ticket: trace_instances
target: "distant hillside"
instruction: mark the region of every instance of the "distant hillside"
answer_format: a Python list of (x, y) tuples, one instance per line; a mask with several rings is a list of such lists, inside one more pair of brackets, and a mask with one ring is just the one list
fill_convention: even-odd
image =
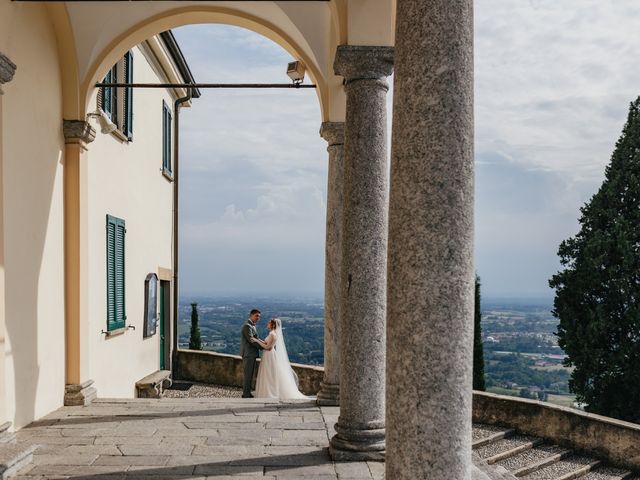
[(323, 298), (311, 297), (275, 298), (267, 297), (185, 297), (180, 299), (179, 310), (179, 342), (181, 348), (187, 348), (189, 340), (191, 302), (198, 302), (201, 335), (204, 350), (238, 355), (240, 348), (240, 329), (252, 308), (259, 308), (262, 313), (262, 318), (257, 326), (259, 336), (264, 339), (268, 333), (266, 325), (269, 318), (278, 317), (282, 319), (284, 333), (290, 360), (295, 363), (323, 365), (323, 352), (324, 325), (323, 320)]

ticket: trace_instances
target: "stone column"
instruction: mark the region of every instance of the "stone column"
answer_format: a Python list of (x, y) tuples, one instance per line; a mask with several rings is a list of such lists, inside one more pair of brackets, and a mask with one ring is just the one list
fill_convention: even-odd
[(81, 234), (80, 165), (88, 144), (95, 139), (95, 130), (88, 122), (80, 120), (63, 120), (63, 130), (65, 141), (64, 188), (65, 232), (65, 323), (66, 381), (64, 405), (88, 405), (96, 396), (96, 389), (92, 387), (93, 381), (86, 378), (89, 361), (88, 354), (88, 335), (86, 331), (86, 324), (82, 324), (80, 307), (81, 297)]
[(397, 0), (396, 71), (394, 82), (393, 134), (389, 221), (387, 393), (387, 447), (386, 478), (397, 480), (410, 479), (438, 480), (443, 479), (469, 480), (471, 476), (471, 425), (474, 280), (473, 243), (473, 0)]
[(344, 122), (324, 122), (321, 127), (320, 134), (328, 143), (329, 162), (328, 175), (326, 229), (325, 258), (324, 331), (324, 375), (320, 390), (317, 395), (317, 405), (334, 406), (339, 405), (340, 381), (340, 357), (339, 353), (340, 325), (340, 288), (342, 237), (342, 222), (344, 178)]
[(8, 428), (7, 421), (6, 404), (6, 400), (5, 396), (7, 391), (5, 384), (5, 337), (6, 333), (5, 314), (5, 292), (4, 226), (3, 177), (3, 172), (4, 168), (3, 161), (3, 116), (2, 105), (3, 85), (10, 82), (12, 80), (16, 70), (16, 66), (10, 59), (0, 52), (0, 442)]
[(335, 428), (337, 433), (330, 441), (330, 453), (335, 460), (383, 460), (385, 445), (385, 344), (388, 169), (386, 130), (386, 95), (389, 88), (385, 78), (393, 72), (393, 47), (343, 45), (338, 47), (334, 65), (335, 73), (344, 77), (346, 83), (345, 162), (341, 287), (340, 386), (340, 415)]

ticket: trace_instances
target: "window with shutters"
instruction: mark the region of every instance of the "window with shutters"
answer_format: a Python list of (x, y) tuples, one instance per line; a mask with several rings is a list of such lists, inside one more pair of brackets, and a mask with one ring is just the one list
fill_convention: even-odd
[(163, 117), (162, 149), (163, 173), (170, 178), (172, 177), (172, 142), (171, 138), (172, 128), (172, 118), (171, 111), (168, 105), (163, 100)]
[(106, 242), (107, 252), (106, 256), (107, 284), (107, 331), (111, 331), (125, 327), (126, 316), (125, 299), (125, 221), (107, 214), (106, 221)]
[[(133, 139), (133, 87), (102, 87), (98, 93), (98, 105), (107, 115), (113, 123), (117, 125), (119, 133), (130, 141)], [(104, 78), (103, 83), (133, 83), (133, 56), (131, 50), (124, 55), (122, 59), (112, 67)]]

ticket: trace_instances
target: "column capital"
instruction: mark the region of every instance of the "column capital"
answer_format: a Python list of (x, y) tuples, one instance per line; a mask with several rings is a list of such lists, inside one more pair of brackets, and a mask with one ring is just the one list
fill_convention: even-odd
[(344, 77), (347, 82), (363, 79), (377, 79), (389, 76), (393, 73), (394, 57), (394, 47), (386, 46), (341, 45), (338, 45), (333, 67), (335, 74)]
[(79, 144), (84, 147), (95, 139), (96, 131), (88, 122), (81, 120), (63, 120), (63, 131), (66, 144)]
[(320, 130), (320, 136), (325, 140), (326, 140), (329, 146), (339, 145), (344, 144), (344, 122), (332, 122), (322, 122)]
[(16, 66), (7, 56), (0, 52), (0, 94), (2, 94), (2, 84), (8, 83), (12, 80), (16, 70)]

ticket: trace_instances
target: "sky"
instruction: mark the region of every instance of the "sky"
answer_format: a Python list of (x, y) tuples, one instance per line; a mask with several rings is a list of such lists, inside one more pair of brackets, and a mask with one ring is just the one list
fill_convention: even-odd
[[(556, 251), (560, 242), (578, 232), (579, 208), (596, 192), (604, 177), (604, 170), (625, 122), (629, 103), (640, 94), (640, 37), (637, 33), (640, 10), (637, 0), (475, 0), (475, 136), (476, 199), (475, 259), (484, 297), (553, 298), (546, 282), (560, 267)], [(309, 90), (205, 90), (190, 109), (181, 110), (180, 211), (180, 276), (183, 295), (322, 294), (324, 283), (324, 254), (327, 166), (326, 143), (319, 137), (320, 111), (315, 91)], [(221, 25), (192, 25), (173, 30), (197, 82), (288, 82), (284, 69), (292, 57), (275, 43), (247, 30)], [(392, 88), (387, 102), (391, 119)]]

